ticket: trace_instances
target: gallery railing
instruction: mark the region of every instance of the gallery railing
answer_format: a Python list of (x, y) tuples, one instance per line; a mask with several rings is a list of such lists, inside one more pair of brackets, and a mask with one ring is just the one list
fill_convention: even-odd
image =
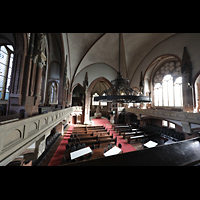
[(183, 112), (177, 111), (163, 110), (145, 109), (131, 108), (127, 108), (126, 111), (129, 112), (137, 114), (152, 116), (157, 117), (168, 119), (176, 120), (181, 121), (186, 121), (190, 123), (199, 124), (200, 122), (200, 113), (195, 113)]
[(0, 125), (0, 165), (5, 165), (10, 161), (20, 154), (28, 147), (44, 135), (48, 131), (49, 131), (58, 124), (64, 120), (68, 120), (70, 116), (70, 114), (74, 112), (78, 112), (82, 111), (82, 107), (71, 107), (66, 109), (62, 109), (57, 111), (50, 112), (36, 116), (20, 120), (15, 121)]

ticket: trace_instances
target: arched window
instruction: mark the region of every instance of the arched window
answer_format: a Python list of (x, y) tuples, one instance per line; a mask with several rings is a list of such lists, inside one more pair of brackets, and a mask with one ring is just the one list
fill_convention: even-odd
[(163, 64), (154, 74), (153, 80), (154, 90), (154, 106), (179, 107), (183, 106), (182, 85), (182, 80), (180, 62), (178, 61), (168, 61)]
[(154, 105), (157, 106), (162, 106), (162, 85), (160, 83), (156, 83), (154, 89)]
[(4, 45), (0, 46), (0, 100), (8, 100), (9, 96), (9, 92), (11, 76), (12, 69), (13, 63), (13, 52), (14, 50), (12, 45)]
[(182, 88), (182, 77), (179, 77), (174, 80), (172, 75), (167, 75), (163, 77), (162, 84), (160, 83), (156, 83), (154, 86), (154, 105), (157, 106), (180, 107), (183, 105)]
[(173, 77), (170, 75), (166, 75), (165, 77), (164, 75), (163, 82), (163, 100), (164, 106), (174, 106), (174, 97), (173, 93), (174, 95), (173, 90)]
[(174, 83), (174, 87), (175, 101), (175, 106), (182, 106), (183, 104), (183, 100), (182, 95), (183, 97), (182, 92), (182, 77), (178, 77), (178, 79), (177, 77)]
[(49, 103), (52, 104), (57, 104), (58, 102), (58, 84), (54, 81), (55, 82), (51, 82), (49, 88)]

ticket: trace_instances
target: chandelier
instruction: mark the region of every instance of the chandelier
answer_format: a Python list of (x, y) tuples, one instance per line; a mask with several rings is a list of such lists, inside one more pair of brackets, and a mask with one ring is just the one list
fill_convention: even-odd
[[(138, 92), (135, 90), (129, 87), (129, 80), (122, 77), (122, 75), (120, 71), (120, 33), (119, 36), (119, 71), (116, 79), (115, 79), (111, 81), (111, 87), (107, 90), (106, 90), (103, 92), (107, 95), (102, 96), (94, 97), (94, 101), (107, 102), (126, 103), (136, 103), (147, 102), (151, 102), (151, 98), (149, 94), (149, 96), (141, 96), (142, 92)], [(144, 87), (143, 86), (143, 80), (142, 75), (141, 73), (140, 84), (140, 88)]]

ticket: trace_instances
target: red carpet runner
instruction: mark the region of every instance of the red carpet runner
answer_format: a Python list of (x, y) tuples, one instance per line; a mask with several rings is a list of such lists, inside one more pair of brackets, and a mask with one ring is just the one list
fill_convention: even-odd
[[(112, 125), (107, 119), (92, 119), (93, 123), (93, 125), (104, 125), (106, 129), (110, 130), (110, 133), (113, 134), (114, 138), (117, 137), (117, 146), (120, 142), (122, 144), (122, 148), (121, 148), (123, 152), (124, 153), (132, 151), (135, 151), (136, 149), (120, 136), (119, 135), (119, 134), (114, 131), (113, 132)], [(74, 127), (74, 125), (70, 125), (69, 129), (68, 129), (66, 134), (65, 134), (63, 139), (57, 149), (50, 161), (48, 165), (49, 166), (56, 166), (60, 165), (61, 162), (65, 151), (66, 150), (65, 147), (68, 142), (68, 138), (69, 139), (71, 134)]]
[(69, 139), (71, 134), (74, 127), (74, 125), (70, 125), (69, 129), (68, 129), (66, 134), (65, 134), (63, 139), (57, 149), (50, 161), (48, 165), (49, 166), (55, 166), (60, 165), (61, 162), (65, 151), (66, 149), (66, 147), (65, 147), (68, 142), (68, 138)]

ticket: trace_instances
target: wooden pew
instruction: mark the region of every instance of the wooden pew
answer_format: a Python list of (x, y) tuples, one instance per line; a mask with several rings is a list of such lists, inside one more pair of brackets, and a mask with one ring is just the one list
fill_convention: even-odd
[(114, 127), (114, 131), (119, 131), (121, 129), (131, 129), (131, 127), (127, 125), (123, 125), (125, 126), (116, 126)]
[(125, 132), (130, 132), (141, 131), (144, 129), (139, 128), (135, 129), (137, 128), (132, 129), (134, 128), (127, 128), (125, 129), (124, 127), (123, 129), (119, 129), (119, 135), (120, 135)]
[[(76, 162), (76, 163), (82, 161), (86, 161), (90, 159), (95, 159), (103, 157), (102, 158), (104, 157), (103, 153), (104, 155), (104, 150), (107, 149), (108, 145), (108, 143), (101, 143), (100, 146), (99, 146), (95, 144), (98, 148), (94, 148), (94, 149), (92, 148), (93, 144), (94, 143), (87, 143), (86, 147), (87, 146), (88, 146), (92, 149), (93, 153), (89, 156), (90, 155), (83, 156), (74, 160), (71, 160), (70, 155), (71, 149), (70, 151), (71, 147), (67, 148), (64, 154), (63, 158), (61, 162), (61, 164), (65, 164), (69, 165), (68, 164)], [(114, 142), (112, 140), (113, 145), (114, 147)], [(81, 149), (84, 147), (79, 148)], [(85, 141), (82, 142), (85, 143)], [(110, 143), (110, 140), (109, 141)], [(110, 147), (110, 144), (109, 145)], [(122, 155), (122, 152), (121, 153)]]
[[(108, 135), (106, 136), (98, 136), (100, 137), (91, 136), (87, 138), (84, 139), (86, 140), (82, 139), (80, 138), (82, 137), (79, 137), (79, 141), (78, 143), (85, 143), (86, 145), (86, 146), (94, 144), (95, 144), (99, 145), (97, 146), (100, 147), (100, 144), (103, 143), (111, 142), (115, 142), (116, 145), (117, 141), (117, 137), (115, 138), (113, 138), (113, 135)], [(77, 142), (76, 141), (78, 138), (75, 139), (75, 138), (70, 139), (72, 138), (68, 139), (69, 143), (74, 143), (76, 144)], [(74, 139), (75, 140), (74, 142), (70, 141)]]
[(94, 144), (98, 146), (100, 149), (100, 145), (103, 143), (109, 143), (114, 142), (116, 146), (117, 142), (117, 137), (115, 138), (103, 138), (93, 139), (85, 140), (82, 142), (86, 144), (86, 146)]
[(123, 135), (123, 139), (125, 139), (127, 137), (132, 136), (143, 135), (144, 133), (144, 131), (136, 131), (132, 132), (124, 132)]
[(102, 126), (87, 126), (86, 128), (87, 130), (92, 129), (104, 129), (106, 127)]
[(127, 124), (112, 124), (112, 128), (115, 129), (115, 127), (120, 126), (125, 126)]
[(115, 138), (108, 139), (104, 138), (99, 138), (99, 143), (100, 141), (99, 146), (100, 148), (100, 144), (102, 143), (106, 143), (110, 142), (108, 143), (114, 142), (116, 146), (117, 142), (117, 137)]
[(100, 136), (98, 135), (90, 136), (92, 135), (86, 136), (79, 136), (81, 137), (77, 136), (80, 138), (80, 141), (85, 140), (92, 139), (105, 138), (113, 138), (113, 134), (111, 135), (104, 135)]
[(110, 132), (94, 132), (92, 133), (83, 133), (75, 134), (73, 135), (77, 135), (77, 137), (91, 136), (95, 136), (100, 135), (98, 136), (106, 135), (110, 135)]
[(138, 141), (136, 140), (140, 139), (143, 139), (148, 137), (158, 135), (155, 133), (151, 134), (146, 134), (135, 136), (130, 136), (128, 139), (128, 141), (129, 145), (132, 140)]
[(109, 132), (107, 131), (99, 131), (101, 132), (97, 131), (93, 131), (89, 132), (72, 132), (72, 134), (79, 135), (107, 135), (105, 134), (109, 135)]
[(103, 128), (96, 128), (94, 129), (86, 129), (87, 133), (89, 131), (107, 131), (107, 129)]

